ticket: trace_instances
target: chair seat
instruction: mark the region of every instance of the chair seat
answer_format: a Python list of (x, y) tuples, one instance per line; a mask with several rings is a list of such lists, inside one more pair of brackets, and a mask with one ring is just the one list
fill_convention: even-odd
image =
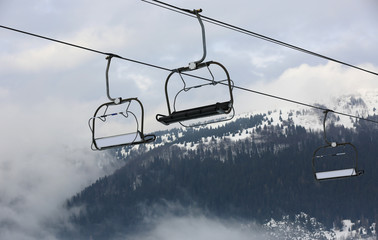
[(329, 179), (346, 177), (357, 176), (358, 174), (354, 168), (348, 168), (350, 169), (345, 169), (329, 171), (319, 172), (315, 173), (316, 177), (318, 180), (322, 180)]
[(220, 114), (228, 113), (232, 110), (232, 105), (231, 101), (226, 101), (228, 102), (223, 102), (210, 105), (203, 106), (184, 110), (171, 112), (171, 115), (166, 116), (164, 115), (157, 115), (157, 120), (160, 122), (164, 123), (166, 125), (177, 122), (199, 118), (212, 116)]
[(131, 133), (113, 136), (105, 137), (94, 139), (96, 145), (98, 149), (100, 149), (117, 146), (122, 145), (128, 145), (143, 141), (142, 140), (141, 134), (138, 130), (138, 132)]

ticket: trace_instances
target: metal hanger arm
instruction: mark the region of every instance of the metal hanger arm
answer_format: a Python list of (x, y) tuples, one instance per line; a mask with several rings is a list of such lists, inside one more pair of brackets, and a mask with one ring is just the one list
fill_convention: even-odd
[(112, 57), (117, 56), (116, 55), (111, 55), (113, 54), (109, 55), (105, 58), (109, 61), (107, 62), (106, 75), (106, 87), (107, 95), (108, 99), (116, 104), (119, 104), (121, 102), (122, 98), (120, 97), (116, 98), (112, 98), (110, 95), (109, 84), (109, 73), (110, 65)]
[(324, 139), (327, 144), (333, 147), (336, 147), (336, 143), (334, 142), (332, 142), (328, 141), (326, 133), (326, 120), (328, 112), (333, 112), (333, 110), (328, 109), (324, 111), (325, 117), (324, 115), (323, 125)]
[(206, 57), (207, 50), (206, 49), (206, 39), (205, 30), (203, 22), (199, 13), (202, 12), (202, 9), (198, 9), (200, 10), (192, 10), (194, 11), (187, 10), (190, 12), (196, 15), (197, 18), (201, 27), (202, 41), (203, 49), (203, 53), (202, 58), (196, 61), (189, 63), (189, 69), (192, 70), (196, 69), (198, 65), (204, 61)]

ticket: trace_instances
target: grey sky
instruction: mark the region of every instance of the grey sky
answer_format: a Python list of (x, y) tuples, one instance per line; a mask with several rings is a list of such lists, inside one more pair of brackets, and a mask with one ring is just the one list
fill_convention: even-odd
[[(0, 107), (3, 114), (0, 127), (0, 224), (0, 238), (5, 236), (9, 239), (39, 239), (48, 238), (49, 234), (40, 231), (52, 215), (64, 214), (59, 210), (64, 200), (84, 187), (113, 169), (112, 160), (100, 153), (90, 151), (90, 132), (86, 123), (99, 105), (106, 101), (105, 84), (105, 56), (65, 46), (2, 29), (0, 29)], [(1, 0), (0, 5), (0, 24), (107, 52), (173, 69), (198, 59), (202, 53), (200, 30), (197, 20), (135, 0), (111, 1), (53, 1)], [(350, 0), (290, 1), (185, 1), (181, 0), (169, 2), (188, 9), (203, 8), (202, 14), (353, 64), (378, 72), (378, 27), (378, 2), (373, 0), (355, 1)], [(378, 77), (364, 73), (213, 25), (205, 23), (208, 51), (207, 60), (219, 61), (227, 67), (236, 85), (311, 103), (318, 101), (326, 102), (329, 96), (348, 93), (356, 93), (364, 89), (378, 89)], [(167, 112), (164, 96), (164, 82), (168, 72), (150, 68), (114, 58), (111, 68), (111, 86), (113, 94), (125, 97), (137, 97), (145, 104), (147, 132), (166, 128), (155, 121), (155, 114)], [(236, 113), (281, 106), (282, 102), (234, 90)], [(202, 100), (191, 98), (193, 104)]]

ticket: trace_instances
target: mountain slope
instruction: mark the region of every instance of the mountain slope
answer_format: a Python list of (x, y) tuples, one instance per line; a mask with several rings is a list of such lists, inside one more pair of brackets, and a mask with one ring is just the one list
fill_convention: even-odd
[[(366, 170), (366, 175), (356, 178), (320, 183), (314, 181), (311, 162), (313, 151), (324, 144), (322, 132), (296, 125), (296, 120), (313, 112), (297, 110), (284, 113), (277, 111), (240, 117), (221, 125), (196, 129), (174, 129), (169, 132), (159, 132), (157, 141), (152, 144), (129, 148), (112, 150), (117, 157), (127, 159), (126, 165), (110, 176), (102, 178), (68, 201), (66, 206), (70, 209), (79, 208), (80, 212), (72, 217), (72, 221), (77, 227), (77, 232), (63, 231), (64, 236), (91, 236), (95, 239), (109, 239), (119, 232), (136, 231), (147, 215), (154, 215), (155, 207), (164, 208), (172, 202), (183, 207), (173, 213), (182, 216), (188, 209), (197, 209), (206, 215), (224, 218), (238, 218), (265, 223), (271, 219), (279, 219), (285, 215), (293, 216), (300, 212), (305, 212), (319, 220), (329, 229), (340, 223), (342, 219), (350, 219), (356, 222), (364, 218), (362, 225), (368, 230), (372, 222), (377, 222), (378, 214), (376, 203), (378, 196), (376, 185), (378, 181), (377, 170), (377, 157), (378, 127), (364, 122), (354, 123), (350, 129), (330, 123), (327, 131), (332, 138), (353, 142), (358, 148), (360, 158), (359, 167)], [(316, 124), (320, 125), (319, 115), (315, 115), (314, 119), (318, 119)], [(330, 122), (341, 121), (336, 116)]]

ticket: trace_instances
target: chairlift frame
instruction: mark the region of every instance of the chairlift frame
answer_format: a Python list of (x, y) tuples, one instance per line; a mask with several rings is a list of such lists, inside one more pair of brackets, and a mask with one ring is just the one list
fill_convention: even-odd
[[(324, 133), (324, 138), (326, 145), (319, 147), (314, 151), (312, 159), (312, 166), (315, 179), (318, 181), (330, 180), (344, 178), (359, 176), (363, 174), (365, 170), (358, 170), (358, 152), (356, 146), (349, 142), (342, 143), (332, 142), (327, 139), (326, 130), (326, 120), (328, 112), (334, 112), (328, 109), (324, 111), (323, 129)], [(321, 150), (334, 149), (339, 147), (349, 147), (353, 150), (355, 154), (353, 157), (354, 161), (354, 165), (350, 168), (346, 168), (337, 170), (325, 171), (319, 172), (316, 167), (317, 161), (320, 158), (326, 157), (328, 155), (317, 155)], [(337, 157), (341, 156), (346, 155), (345, 151), (340, 153), (335, 153), (328, 156)]]
[[(106, 57), (107, 61), (106, 74), (106, 90), (107, 96), (110, 101), (99, 106), (95, 112), (93, 117), (90, 118), (88, 122), (89, 127), (92, 133), (92, 144), (91, 146), (92, 150), (102, 150), (115, 147), (119, 147), (127, 145), (133, 145), (146, 143), (153, 142), (156, 138), (156, 136), (152, 134), (146, 135), (144, 133), (144, 108), (142, 103), (139, 99), (135, 98), (131, 98), (123, 99), (120, 97), (114, 98), (110, 96), (109, 83), (109, 71), (112, 57), (117, 57), (117, 55), (110, 54)], [(132, 115), (135, 119), (137, 127), (136, 132), (103, 137), (97, 137), (96, 132), (96, 121), (106, 122), (108, 117), (120, 115), (126, 118)], [(140, 107), (141, 111), (141, 117), (140, 115), (141, 122), (140, 127), (137, 117), (129, 108), (132, 102), (137, 102)], [(107, 113), (109, 106), (122, 105), (127, 104), (125, 111), (112, 113)], [(103, 114), (100, 114), (100, 110), (105, 108)]]
[[(122, 99), (119, 103), (109, 102), (103, 104), (99, 106), (95, 112), (93, 117), (89, 119), (89, 126), (92, 133), (92, 150), (100, 150), (127, 145), (133, 145), (153, 142), (156, 138), (156, 136), (152, 134), (146, 135), (144, 133), (144, 109), (142, 103), (136, 98), (130, 98), (126, 99)], [(126, 118), (130, 117), (130, 115), (134, 117), (137, 123), (137, 128), (136, 132), (103, 137), (98, 137), (96, 134), (96, 121), (100, 121), (104, 122), (107, 121), (107, 118), (119, 115), (121, 115)], [(140, 118), (141, 120), (140, 127), (136, 115), (128, 109), (130, 105), (133, 101), (137, 102), (141, 109), (141, 114)], [(122, 104), (128, 104), (124, 112), (107, 113), (109, 106), (120, 105)], [(99, 109), (102, 109), (105, 108), (105, 111), (101, 114)]]
[[(232, 110), (233, 112), (231, 119), (234, 117), (233, 98), (232, 89), (233, 91), (233, 83), (227, 70), (223, 65), (218, 62), (213, 61), (203, 62), (206, 57), (206, 44), (205, 29), (201, 17), (199, 13), (202, 12), (202, 9), (197, 10), (186, 10), (189, 12), (196, 15), (201, 27), (203, 48), (203, 55), (199, 60), (189, 63), (187, 67), (182, 67), (171, 71), (166, 80), (165, 85), (165, 93), (168, 111), (168, 115), (158, 114), (156, 116), (156, 120), (166, 125), (177, 122), (186, 127), (190, 127), (181, 122), (184, 121), (213, 116), (221, 114), (229, 114)], [(213, 104), (192, 108), (184, 110), (176, 111), (175, 106), (176, 99), (179, 93), (183, 91), (187, 92), (191, 89), (201, 87), (207, 85), (215, 85), (219, 83), (227, 80), (228, 89), (230, 97), (230, 100), (223, 102), (217, 102)], [(207, 84), (203, 84), (188, 88), (186, 88), (186, 84), (181, 73), (197, 70), (205, 67), (208, 69), (213, 78), (212, 82)], [(170, 100), (168, 93), (168, 83), (170, 79), (175, 73), (179, 74), (184, 84), (184, 88), (176, 94), (175, 99), (173, 105), (173, 110), (172, 112)], [(224, 71), (226, 75), (226, 79), (221, 81), (215, 81), (214, 77), (209, 68), (210, 65), (217, 65)], [(226, 120), (220, 120), (211, 122), (212, 123), (224, 121)]]

